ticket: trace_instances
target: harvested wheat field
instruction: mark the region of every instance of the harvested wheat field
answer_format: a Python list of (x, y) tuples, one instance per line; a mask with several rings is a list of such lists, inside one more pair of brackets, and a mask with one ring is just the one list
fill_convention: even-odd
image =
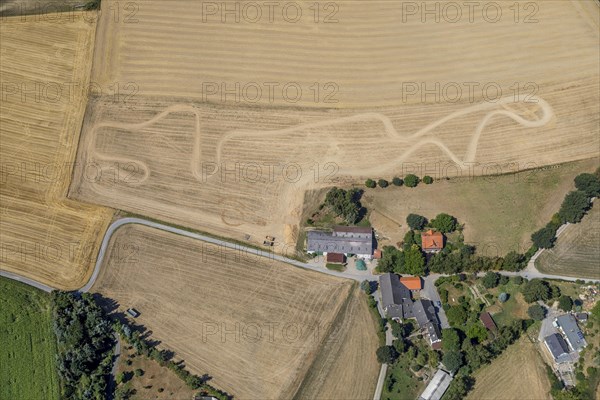
[[(260, 244), (265, 235), (275, 236), (282, 246), (296, 241), (305, 190), (416, 171), (438, 177), (468, 174), (483, 175), (598, 156), (599, 70), (598, 21), (589, 2), (540, 2), (536, 23), (515, 23), (510, 10), (504, 10), (502, 20), (492, 24), (481, 18), (450, 23), (421, 22), (419, 17), (403, 19), (401, 2), (340, 2), (339, 9), (321, 13), (317, 24), (308, 9), (313, 2), (297, 3), (308, 17), (292, 23), (275, 15), (274, 21), (221, 20), (220, 11), (190, 6), (189, 1), (148, 1), (139, 2), (134, 21), (116, 21), (105, 12), (100, 19), (93, 68), (93, 79), (99, 83), (116, 82), (131, 84), (119, 104), (111, 96), (100, 96), (88, 104), (78, 156), (80, 163), (95, 163), (105, 174), (98, 180), (85, 179), (85, 171), (77, 169), (70, 197), (147, 215), (151, 217)], [(440, 83), (439, 96), (422, 97), (420, 82), (434, 88)], [(334, 11), (337, 23), (321, 21)], [(478, 82), (480, 89), (467, 90), (467, 82)], [(303, 95), (292, 99), (294, 88), (302, 90)], [(417, 93), (410, 94), (411, 83), (417, 83)], [(333, 90), (324, 87), (334, 81)]]
[[(291, 398), (301, 384), (307, 372), (320, 364), (315, 360), (331, 338), (330, 331), (336, 332), (337, 319), (343, 307), (350, 307), (356, 315), (344, 315), (341, 319), (352, 318), (360, 325), (372, 330), (371, 337), (362, 330), (361, 337), (342, 342), (339, 358), (364, 360), (369, 369), (376, 346), (375, 329), (371, 321), (367, 327), (368, 310), (356, 303), (352, 282), (296, 268), (276, 261), (217, 247), (211, 244), (137, 225), (126, 225), (115, 233), (97, 281), (92, 290), (118, 302), (120, 312), (132, 306), (142, 313), (135, 321), (152, 330), (152, 339), (159, 340), (164, 347), (174, 351), (194, 373), (213, 375), (212, 384), (242, 399), (264, 399)], [(333, 371), (333, 375), (341, 374), (348, 383), (356, 378), (355, 369), (365, 367), (343, 365), (344, 371)], [(371, 390), (376, 374), (366, 373), (364, 390)], [(352, 346), (351, 353), (343, 346)]]
[(536, 347), (527, 337), (523, 337), (512, 345), (500, 356), (489, 365), (482, 368), (474, 374), (476, 381), (474, 389), (467, 395), (467, 400), (545, 400), (550, 398), (550, 383), (547, 376), (544, 363)]
[(596, 200), (592, 208), (580, 223), (567, 226), (557, 239), (554, 248), (544, 250), (536, 260), (536, 268), (544, 273), (594, 279), (600, 279), (600, 203)]
[(310, 369), (300, 389), (296, 394), (295, 399), (349, 400), (354, 399), (359, 400), (371, 398), (374, 392), (380, 368), (375, 352), (379, 344), (372, 317), (370, 313), (364, 293), (356, 286), (342, 309), (338, 315), (334, 325), (335, 329), (324, 343)]
[(102, 235), (111, 219), (112, 210), (102, 207), (78, 202), (66, 198), (76, 152), (86, 101), (95, 28), (94, 14), (79, 12), (58, 20), (38, 20), (15, 17), (4, 18), (0, 27), (0, 42), (2, 86), (2, 100), (0, 110), (2, 179), (0, 185), (1, 212), (0, 239), (2, 246), (2, 268), (62, 289), (74, 289), (83, 286), (89, 277)]
[(531, 246), (531, 234), (545, 225), (559, 209), (566, 193), (574, 189), (574, 179), (579, 173), (592, 172), (598, 167), (598, 158), (520, 172), (513, 174), (437, 181), (430, 185), (421, 183), (415, 188), (391, 186), (387, 188), (366, 189), (361, 203), (370, 210), (369, 219), (380, 235), (380, 243), (395, 245), (402, 240), (409, 228), (406, 222), (407, 215), (411, 213), (422, 215), (431, 220), (439, 213), (447, 213), (456, 217), (460, 224), (464, 224), (464, 237), (466, 242), (476, 246), (478, 253), (493, 256), (502, 256), (513, 250), (523, 253)]

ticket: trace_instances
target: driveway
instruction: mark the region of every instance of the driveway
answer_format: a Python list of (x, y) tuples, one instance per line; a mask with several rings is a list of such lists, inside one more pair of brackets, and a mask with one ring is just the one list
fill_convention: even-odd
[(423, 278), (424, 284), (423, 288), (421, 291), (421, 296), (426, 298), (434, 302), (440, 322), (442, 329), (450, 328), (445, 311), (440, 305), (441, 303), (441, 299), (435, 285), (435, 281), (442, 275), (436, 274), (431, 274)]

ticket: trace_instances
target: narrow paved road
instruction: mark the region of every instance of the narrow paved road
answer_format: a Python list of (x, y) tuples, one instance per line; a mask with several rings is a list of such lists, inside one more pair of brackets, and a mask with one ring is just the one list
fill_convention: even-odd
[[(254, 248), (233, 243), (205, 235), (192, 232), (160, 223), (135, 217), (126, 217), (113, 222), (108, 228), (104, 236), (93, 272), (87, 284), (81, 288), (79, 292), (88, 292), (93, 286), (98, 276), (112, 236), (117, 229), (127, 224), (138, 224), (184, 236), (221, 246), (283, 262), (298, 267), (330, 275), (362, 282), (363, 280), (378, 281), (378, 276), (369, 272), (353, 272), (347, 271), (341, 272), (329, 270), (317, 263), (306, 263), (267, 251), (259, 250)], [(570, 281), (575, 281), (581, 278), (544, 274), (535, 269), (535, 260), (543, 250), (539, 250), (531, 259), (526, 269), (519, 272), (511, 272), (501, 271), (501, 273), (510, 276), (520, 275), (528, 279), (539, 278), (560, 279)], [(53, 288), (29, 278), (5, 271), (0, 271), (0, 275), (12, 279), (28, 284), (49, 293)], [(440, 301), (439, 295), (434, 285), (435, 281), (444, 274), (431, 274), (426, 277), (424, 290), (429, 298), (434, 301)], [(374, 400), (379, 400), (381, 393), (388, 365), (383, 364), (381, 368), (375, 393)], [(449, 325), (443, 309), (439, 308), (440, 321), (443, 327)], [(386, 344), (391, 345), (392, 341), (391, 328), (386, 331)], [(600, 279), (584, 279), (588, 281), (600, 282)], [(383, 311), (379, 306), (380, 315), (384, 316)], [(112, 370), (116, 371), (116, 360)], [(116, 348), (116, 353), (120, 353), (120, 348)], [(561, 227), (559, 234), (565, 229)], [(120, 346), (119, 340), (116, 347)], [(377, 296), (377, 292), (373, 294)]]

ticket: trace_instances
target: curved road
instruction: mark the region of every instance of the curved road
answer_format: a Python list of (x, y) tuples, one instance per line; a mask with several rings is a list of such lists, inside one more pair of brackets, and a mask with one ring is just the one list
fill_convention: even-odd
[[(378, 276), (370, 272), (358, 274), (346, 271), (342, 272), (333, 271), (315, 263), (307, 263), (288, 258), (277, 254), (230, 242), (205, 235), (192, 232), (160, 223), (135, 217), (126, 217), (113, 222), (108, 228), (104, 236), (93, 272), (87, 284), (80, 288), (79, 292), (88, 292), (93, 286), (98, 276), (111, 239), (116, 230), (126, 224), (138, 224), (199, 240), (232, 249), (244, 251), (260, 256), (279, 261), (298, 267), (343, 278), (355, 280), (360, 282), (364, 280), (378, 280)], [(511, 276), (519, 275), (528, 279), (539, 278), (561, 279), (570, 281), (574, 281), (581, 278), (544, 274), (535, 269), (534, 261), (544, 249), (540, 249), (532, 258), (528, 264), (527, 268), (519, 272), (500, 271), (504, 274)], [(0, 271), (0, 276), (19, 281), (47, 292), (51, 292), (54, 288), (25, 277), (6, 271)], [(374, 397), (375, 400), (380, 398), (387, 369), (387, 365), (383, 364), (381, 368)], [(386, 333), (386, 344), (391, 345), (392, 341), (391, 333), (389, 328)], [(429, 279), (432, 285), (441, 274), (430, 274)], [(600, 282), (598, 279), (584, 279), (588, 281)], [(383, 309), (378, 310), (383, 317)], [(117, 340), (117, 349), (120, 344)], [(113, 371), (116, 366), (115, 360)]]

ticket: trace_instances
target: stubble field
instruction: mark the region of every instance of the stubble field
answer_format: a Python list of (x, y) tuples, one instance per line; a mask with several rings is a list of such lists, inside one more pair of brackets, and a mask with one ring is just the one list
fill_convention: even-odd
[(558, 238), (553, 248), (544, 250), (536, 260), (536, 268), (542, 272), (550, 274), (564, 275), (585, 278), (596, 279), (600, 279), (600, 206), (597, 200), (592, 208), (579, 224), (570, 224), (561, 234)]
[(107, 208), (78, 202), (66, 198), (77, 147), (85, 107), (95, 29), (94, 14), (78, 12), (66, 15), (56, 14), (54, 19), (37, 20), (30, 16), (4, 18), (0, 26), (0, 42), (2, 86), (2, 100), (0, 108), (0, 125), (2, 133), (0, 198), (1, 202), (0, 239), (2, 246), (2, 268), (62, 289), (80, 288), (88, 279), (102, 235), (113, 213)]
[[(364, 374), (364, 391), (369, 391), (376, 380), (377, 368), (373, 369), (373, 356), (377, 346), (376, 332), (368, 312), (357, 300), (356, 288), (348, 281), (303, 270), (276, 261), (217, 247), (203, 242), (137, 225), (126, 225), (115, 233), (97, 281), (92, 290), (118, 302), (120, 312), (132, 306), (142, 313), (135, 321), (152, 330), (152, 339), (161, 341), (161, 346), (174, 351), (194, 373), (213, 375), (211, 383), (242, 399), (271, 398), (291, 398), (302, 384), (307, 371), (320, 368), (319, 356), (324, 348), (335, 346), (341, 347), (339, 355), (327, 353), (327, 366), (333, 367), (330, 373), (349, 388), (329, 394), (333, 397), (352, 394), (346, 391), (353, 388), (357, 376)], [(361, 337), (339, 331), (337, 322), (340, 317), (342, 321), (355, 320)], [(359, 364), (341, 365), (338, 360), (361, 360)], [(352, 310), (352, 315), (340, 310)]]
[(549, 398), (550, 383), (546, 374), (545, 365), (534, 343), (530, 342), (526, 336), (512, 345), (500, 356), (489, 365), (482, 368), (475, 373), (476, 384), (474, 388), (467, 396), (467, 400), (519, 400), (523, 399), (534, 400), (544, 400)]
[[(103, 96), (88, 103), (78, 159), (82, 163), (96, 163), (103, 172), (103, 179), (84, 179), (95, 171), (76, 170), (70, 197), (130, 211), (261, 245), (265, 235), (275, 236), (280, 246), (296, 243), (304, 191), (332, 185), (363, 181), (367, 177), (389, 177), (414, 171), (439, 177), (463, 174), (469, 167), (476, 176), (511, 170), (595, 157), (599, 143), (598, 24), (592, 3), (584, 2), (538, 2), (537, 23), (515, 23), (510, 10), (504, 10), (505, 19), (493, 24), (479, 18), (452, 23), (423, 22), (419, 16), (403, 18), (401, 5), (390, 2), (340, 2), (336, 23), (315, 23), (313, 18), (303, 18), (294, 24), (282, 19), (253, 22), (222, 20), (180, 1), (163, 2), (151, 0), (139, 2), (134, 19), (116, 22), (105, 12), (100, 19), (92, 78), (100, 83), (117, 82), (128, 86), (123, 103)], [(449, 91), (423, 98), (420, 84), (462, 87), (449, 102)], [(309, 88), (316, 82), (322, 90), (328, 81), (336, 84), (335, 102), (329, 102)], [(494, 98), (478, 89), (468, 96), (467, 81), (501, 88), (502, 95)], [(295, 102), (279, 92), (288, 82), (299, 86), (305, 94)], [(267, 82), (278, 83), (271, 98), (263, 88)], [(406, 91), (413, 82), (420, 89), (412, 96)], [(564, 68), (566, 60), (577, 67)], [(313, 3), (299, 2), (301, 8)], [(558, 32), (557, 23), (566, 28)]]

